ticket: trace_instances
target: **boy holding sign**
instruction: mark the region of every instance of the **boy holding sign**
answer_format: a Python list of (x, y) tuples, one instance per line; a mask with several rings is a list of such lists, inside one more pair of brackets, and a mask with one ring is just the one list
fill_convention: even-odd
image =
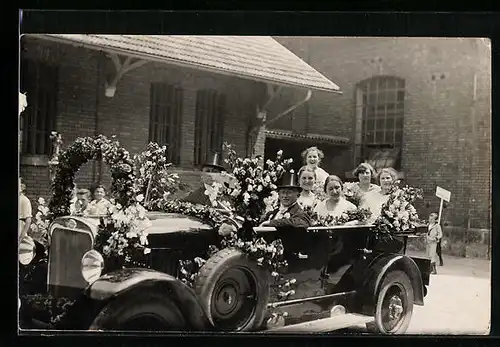
[(427, 255), (431, 262), (431, 274), (437, 274), (436, 265), (437, 259), (437, 251), (436, 253), (437, 244), (442, 237), (442, 231), (441, 227), (438, 222), (438, 214), (434, 212), (429, 215), (429, 223), (427, 237)]

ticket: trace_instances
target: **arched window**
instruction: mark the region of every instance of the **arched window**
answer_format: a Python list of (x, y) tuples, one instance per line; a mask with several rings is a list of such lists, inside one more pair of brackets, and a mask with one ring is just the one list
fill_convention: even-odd
[(403, 134), (405, 91), (405, 81), (401, 78), (389, 76), (377, 76), (358, 83), (356, 90), (356, 108), (355, 165), (366, 160), (377, 168), (390, 166), (400, 170), (401, 163), (400, 159), (403, 140)]

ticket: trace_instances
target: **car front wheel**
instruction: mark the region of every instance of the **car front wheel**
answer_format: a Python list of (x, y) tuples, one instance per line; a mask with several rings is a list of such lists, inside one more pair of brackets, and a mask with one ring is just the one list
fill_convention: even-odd
[(413, 310), (414, 298), (413, 288), (410, 280), (407, 274), (400, 270), (389, 272), (385, 277), (382, 283), (377, 300), (375, 314), (375, 322), (367, 324), (368, 331), (385, 334), (404, 334), (409, 326)]
[(132, 295), (127, 295), (117, 298), (109, 303), (96, 317), (88, 330), (135, 331), (176, 331), (185, 329), (184, 318), (176, 306), (170, 301), (165, 299), (165, 295), (151, 291), (146, 291)]

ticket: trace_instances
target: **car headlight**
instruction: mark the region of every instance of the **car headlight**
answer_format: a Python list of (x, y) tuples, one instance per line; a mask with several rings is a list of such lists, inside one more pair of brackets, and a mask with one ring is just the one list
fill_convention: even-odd
[(30, 264), (33, 259), (34, 259), (36, 252), (35, 253), (36, 248), (34, 240), (30, 237), (29, 236), (25, 236), (21, 241), (19, 245), (19, 261), (22, 265), (26, 265)]
[(91, 250), (86, 252), (82, 258), (81, 265), (81, 272), (84, 279), (88, 284), (92, 283), (98, 279), (101, 275), (102, 271), (104, 268), (104, 260), (101, 254), (95, 250)]

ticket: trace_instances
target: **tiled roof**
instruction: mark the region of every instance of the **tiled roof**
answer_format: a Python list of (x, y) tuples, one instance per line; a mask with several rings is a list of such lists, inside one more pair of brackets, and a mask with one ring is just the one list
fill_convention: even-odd
[(260, 81), (315, 90), (320, 90), (340, 93), (339, 87), (271, 37), (267, 36), (201, 36), (115, 35), (59, 34), (45, 34), (36, 36), (44, 38), (76, 43), (95, 49), (99, 49), (132, 55), (148, 60), (153, 60), (177, 64), (194, 68), (203, 69), (218, 73), (228, 74)]
[(304, 134), (294, 133), (290, 131), (284, 130), (266, 130), (266, 137), (278, 139), (306, 140), (307, 141), (315, 141), (319, 143), (347, 144), (349, 143), (349, 138), (345, 137), (328, 135), (318, 134)]

